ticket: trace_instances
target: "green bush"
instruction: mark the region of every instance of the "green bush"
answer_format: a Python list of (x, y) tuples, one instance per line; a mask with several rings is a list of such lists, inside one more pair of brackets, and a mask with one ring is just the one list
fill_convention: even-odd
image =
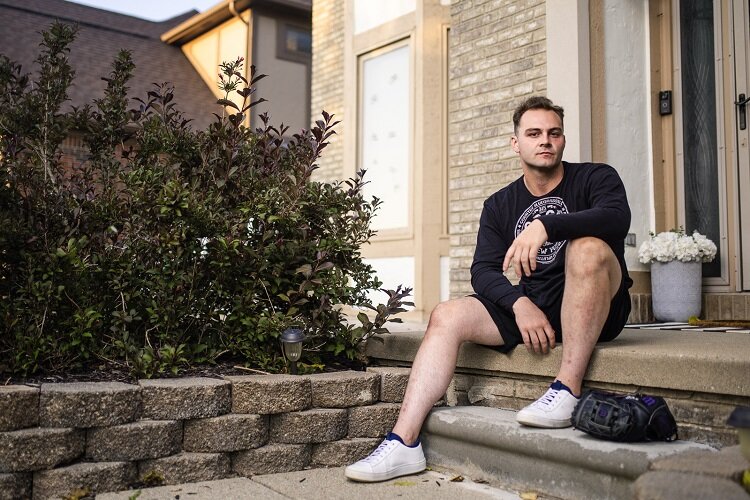
[[(370, 266), (364, 263), (359, 249), (375, 234), (368, 226), (380, 202), (363, 196), (363, 172), (344, 182), (327, 183), (310, 180), (319, 157), (337, 122), (325, 112), (312, 129), (286, 139), (286, 129), (273, 127), (265, 114), (260, 128), (252, 130), (244, 124), (256, 102), (254, 85), (263, 75), (242, 76), (243, 59), (221, 64), (220, 88), (226, 96), (218, 101), (216, 120), (204, 131), (194, 131), (174, 103), (173, 87), (158, 84), (129, 110), (126, 87), (135, 67), (128, 52), (123, 50), (114, 61), (104, 97), (80, 109), (61, 112), (74, 76), (67, 57), (77, 29), (57, 22), (43, 36), (36, 82), (19, 65), (0, 55), (0, 316), (0, 372), (20, 375), (78, 370), (105, 363), (126, 365), (135, 375), (149, 377), (230, 356), (242, 358), (245, 365), (276, 372), (285, 369), (278, 338), (283, 328), (302, 327), (307, 334), (304, 360), (308, 370), (337, 358), (357, 358), (361, 341), (387, 331), (383, 326), (393, 313), (402, 312), (409, 289), (389, 291), (387, 304), (369, 305), (365, 293), (380, 286)], [(82, 134), (89, 158), (63, 169), (59, 145), (71, 132)], [(372, 308), (373, 318), (360, 312), (358, 325), (347, 322), (342, 305)]]

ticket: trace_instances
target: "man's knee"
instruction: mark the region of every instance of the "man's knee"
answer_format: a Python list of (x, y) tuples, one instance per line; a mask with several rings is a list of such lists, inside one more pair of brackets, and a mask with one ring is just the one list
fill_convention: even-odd
[(616, 263), (616, 258), (608, 244), (599, 238), (591, 237), (584, 237), (569, 241), (566, 253), (566, 274), (572, 273), (589, 276), (597, 272), (607, 271), (608, 265)]
[(430, 327), (437, 327), (441, 329), (450, 328), (455, 325), (457, 319), (457, 315), (460, 314), (457, 309), (457, 305), (455, 300), (449, 300), (438, 304), (433, 310), (430, 315), (429, 324)]

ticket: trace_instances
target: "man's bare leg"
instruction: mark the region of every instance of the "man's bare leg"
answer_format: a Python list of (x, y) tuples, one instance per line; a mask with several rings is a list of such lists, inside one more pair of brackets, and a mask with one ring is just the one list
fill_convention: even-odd
[(570, 418), (581, 394), (582, 382), (593, 350), (609, 312), (611, 300), (617, 292), (621, 281), (621, 271), (615, 255), (606, 243), (597, 238), (587, 237), (569, 241), (566, 256), (565, 286), (561, 309), (561, 326), (563, 335), (562, 360), (557, 379), (543, 396), (518, 412), (516, 418), (521, 424), (547, 428), (562, 428), (571, 426)]
[(619, 289), (622, 277), (620, 266), (610, 247), (602, 240), (591, 237), (570, 240), (566, 253), (566, 278), (561, 313), (561, 326), (564, 335), (562, 361), (557, 379), (570, 388), (574, 395), (580, 396), (583, 379), (592, 353), (608, 315), (611, 301)]
[(428, 413), (436, 402), (444, 395), (452, 378), (455, 368), (459, 349), (462, 343), (467, 341), (487, 345), (502, 345), (502, 339), (495, 324), (483, 304), (473, 297), (464, 297), (439, 304), (432, 312), (426, 333), (413, 363), (407, 388), (398, 419), (393, 432), (401, 437), (407, 445), (413, 443), (417, 440), (422, 425)]
[(425, 469), (426, 463), (422, 447), (418, 440), (418, 435), (426, 415), (445, 392), (453, 375), (460, 346), (465, 340), (490, 345), (501, 345), (502, 339), (497, 328), (483, 304), (475, 298), (466, 297), (439, 304), (432, 313), (425, 335), (414, 361), (398, 420), (391, 434), (367, 457), (345, 468), (344, 475), (351, 480), (367, 482), (381, 481), (400, 476), (418, 473)]

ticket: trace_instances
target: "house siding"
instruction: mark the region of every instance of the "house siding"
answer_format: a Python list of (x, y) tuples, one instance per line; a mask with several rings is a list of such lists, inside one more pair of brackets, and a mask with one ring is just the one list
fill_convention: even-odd
[[(335, 115), (334, 120), (342, 120), (344, 116), (344, 56), (345, 34), (345, 0), (316, 0), (313, 4), (313, 45), (311, 107), (311, 118), (313, 122), (319, 119), (322, 110)], [(342, 178), (343, 164), (343, 128), (340, 124), (335, 129), (337, 133), (330, 138), (329, 144), (318, 162), (319, 168), (315, 173), (315, 179), (328, 181)]]
[(449, 73), (449, 220), (451, 269), (450, 280), (451, 297), (459, 297), (471, 293), (470, 271), (483, 200), (521, 175), (520, 165), (508, 144), (512, 132), (512, 112), (516, 105), (529, 96), (546, 93), (546, 57), (545, 2), (538, 0), (501, 1), (495, 0), (454, 0), (451, 6), (451, 21)]

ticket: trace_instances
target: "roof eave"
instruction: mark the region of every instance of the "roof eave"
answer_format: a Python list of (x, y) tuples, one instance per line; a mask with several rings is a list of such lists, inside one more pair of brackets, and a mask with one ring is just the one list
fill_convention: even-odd
[[(176, 45), (181, 45), (207, 32), (235, 16), (230, 9), (230, 0), (225, 0), (204, 12), (192, 17), (161, 35), (161, 40), (167, 44)], [(272, 9), (282, 8), (291, 13), (310, 16), (310, 8), (300, 4), (298, 0), (235, 0), (234, 5), (235, 12), (241, 12), (252, 7), (268, 7)]]

